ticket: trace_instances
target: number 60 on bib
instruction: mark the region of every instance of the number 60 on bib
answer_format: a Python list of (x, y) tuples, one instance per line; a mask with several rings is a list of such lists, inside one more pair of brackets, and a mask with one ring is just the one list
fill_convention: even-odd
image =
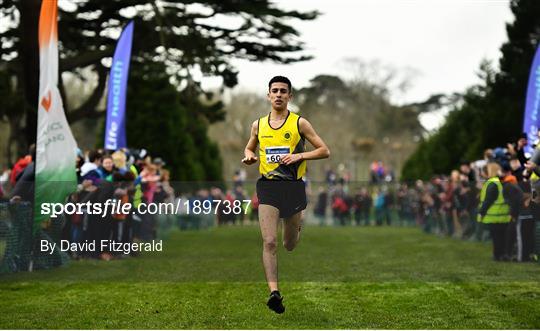
[(288, 146), (274, 146), (270, 147), (267, 147), (265, 150), (266, 158), (266, 162), (269, 164), (276, 163), (280, 163), (282, 158), (290, 153), (290, 147)]

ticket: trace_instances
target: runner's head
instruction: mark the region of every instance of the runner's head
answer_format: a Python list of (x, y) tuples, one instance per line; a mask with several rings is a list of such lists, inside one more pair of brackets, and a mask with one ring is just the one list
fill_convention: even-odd
[(271, 102), (272, 108), (278, 111), (287, 110), (287, 106), (289, 101), (292, 97), (292, 85), (290, 81), (287, 77), (281, 76), (275, 76), (270, 80), (268, 85), (269, 89), (267, 97), (270, 102)]

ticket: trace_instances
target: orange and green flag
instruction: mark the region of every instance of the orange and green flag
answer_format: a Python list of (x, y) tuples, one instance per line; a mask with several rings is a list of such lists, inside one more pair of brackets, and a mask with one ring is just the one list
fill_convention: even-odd
[(58, 87), (58, 47), (57, 0), (42, 0), (39, 24), (39, 37), (40, 69), (37, 134), (35, 168), (36, 166), (35, 187), (35, 196), (34, 219), (37, 225), (50, 217), (41, 213), (41, 204), (63, 202), (68, 194), (75, 191), (77, 182), (75, 164), (76, 160), (77, 146), (67, 121)]

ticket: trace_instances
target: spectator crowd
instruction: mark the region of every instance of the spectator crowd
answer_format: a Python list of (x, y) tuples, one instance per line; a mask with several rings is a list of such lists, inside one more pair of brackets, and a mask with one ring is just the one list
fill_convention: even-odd
[[(315, 221), (320, 225), (332, 224), (337, 226), (354, 225), (359, 226), (382, 225), (420, 226), (425, 232), (472, 241), (491, 241), (493, 246), (493, 259), (499, 261), (536, 261), (540, 244), (540, 190), (540, 147), (531, 155), (526, 154), (527, 138), (523, 133), (514, 143), (485, 151), (482, 159), (471, 162), (464, 160), (451, 174), (434, 176), (428, 181), (396, 182), (392, 169), (379, 160), (370, 165), (370, 180), (364, 184), (351, 181), (351, 173), (341, 164), (336, 171), (326, 169), (326, 182), (311, 194), (311, 181), (305, 181)], [(166, 226), (177, 225), (180, 229), (199, 228), (214, 225), (231, 225), (257, 221), (259, 204), (255, 191), (251, 195), (244, 187), (246, 177), (245, 170), (236, 170), (229, 190), (222, 184), (207, 184), (197, 187), (172, 184), (165, 162), (161, 157), (151, 157), (145, 149), (122, 149), (115, 151), (94, 150), (78, 153), (77, 166), (78, 189), (68, 197), (68, 202), (105, 203), (109, 198), (122, 204), (130, 203), (135, 209), (142, 203), (172, 203), (181, 207), (173, 217), (165, 217)], [(125, 214), (95, 215), (89, 213), (65, 215), (61, 225), (61, 238), (74, 243), (107, 239), (123, 243), (155, 240), (164, 215), (129, 213)], [(15, 164), (2, 170), (0, 181), (0, 199), (13, 203), (33, 200), (33, 184), (35, 151), (32, 145), (28, 154), (20, 157)], [(94, 258), (106, 260), (125, 257), (124, 254), (98, 250), (87, 254), (72, 253), (73, 258)], [(242, 201), (242, 213), (225, 212), (226, 204), (217, 202), (228, 201), (230, 207), (237, 200)], [(212, 206), (211, 213), (189, 213), (198, 204)]]
[(329, 218), (334, 225), (354, 224), (359, 225), (419, 225), (425, 232), (472, 241), (491, 241), (493, 246), (493, 259), (497, 261), (537, 261), (540, 250), (540, 170), (540, 146), (535, 146), (532, 155), (527, 155), (525, 149), (528, 143), (526, 134), (522, 134), (516, 141), (505, 146), (486, 150), (482, 159), (471, 162), (464, 160), (450, 174), (433, 176), (429, 181), (418, 180), (410, 183), (396, 183), (391, 172), (384, 167), (382, 162), (373, 162), (370, 169), (370, 184), (350, 183), (345, 175), (338, 179), (333, 171), (328, 172), (326, 185), (319, 187), (315, 198), (314, 215), (320, 225), (325, 225)]
[[(77, 190), (69, 195), (65, 203), (97, 203), (104, 205), (107, 200), (123, 205), (130, 202), (132, 209), (129, 213), (93, 214), (83, 208), (83, 214), (63, 214), (59, 225), (61, 234), (54, 240), (65, 239), (71, 243), (96, 242), (103, 240), (112, 240), (118, 243), (146, 242), (158, 238), (158, 229), (162, 230), (173, 225), (183, 229), (207, 227), (216, 224), (234, 224), (242, 221), (249, 216), (256, 217), (257, 205), (256, 197), (248, 215), (229, 212), (225, 210), (226, 204), (217, 205), (217, 201), (227, 201), (232, 205), (235, 201), (249, 199), (244, 190), (243, 185), (245, 178), (240, 172), (235, 175), (233, 189), (224, 191), (218, 183), (199, 186), (193, 183), (172, 183), (164, 160), (160, 157), (153, 157), (144, 149), (124, 149), (114, 151), (94, 150), (77, 152), (76, 170), (77, 176)], [(27, 155), (23, 155), (10, 167), (3, 168), (0, 179), (0, 202), (9, 203), (27, 202), (34, 203), (34, 170), (35, 148), (32, 144)], [(71, 252), (73, 258), (93, 258), (107, 260), (126, 257), (125, 253), (104, 251), (96, 244), (96, 250), (89, 252)], [(137, 213), (140, 203), (148, 204), (172, 203), (175, 207), (177, 202), (180, 209), (164, 213)], [(198, 203), (200, 207), (204, 201), (209, 201), (214, 207), (210, 213), (193, 213), (193, 207)], [(51, 220), (44, 223), (42, 227), (47, 231), (54, 225)], [(136, 255), (137, 251), (129, 254)]]

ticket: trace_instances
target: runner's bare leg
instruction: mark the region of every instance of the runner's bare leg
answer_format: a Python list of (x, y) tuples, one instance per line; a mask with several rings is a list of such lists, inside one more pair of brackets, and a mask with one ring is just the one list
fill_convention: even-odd
[(262, 258), (267, 282), (271, 292), (278, 290), (278, 279), (277, 256), (277, 238), (279, 219), (279, 210), (272, 206), (263, 204), (259, 204), (259, 221), (263, 243), (263, 251)]
[(299, 212), (288, 218), (284, 219), (283, 232), (283, 245), (288, 251), (292, 251), (298, 243), (300, 239), (300, 232), (302, 224), (303, 216), (303, 212)]

